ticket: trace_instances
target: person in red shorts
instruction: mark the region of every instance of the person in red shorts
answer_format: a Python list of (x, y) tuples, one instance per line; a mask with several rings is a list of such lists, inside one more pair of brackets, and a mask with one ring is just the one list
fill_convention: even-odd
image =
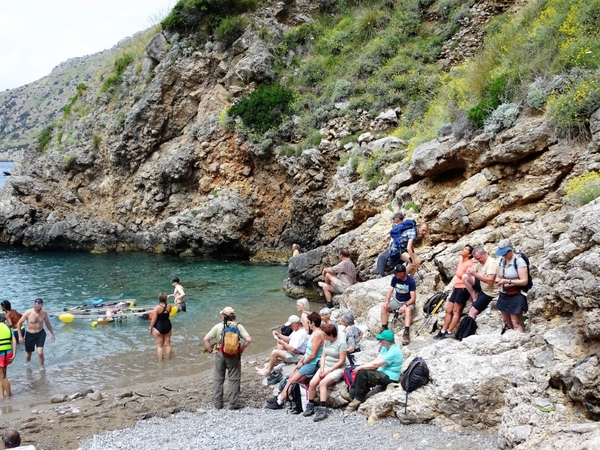
[(7, 367), (13, 362), (17, 349), (17, 343), (11, 329), (4, 323), (0, 323), (0, 399), (4, 398), (5, 392), (8, 397), (12, 397), (11, 385), (7, 377)]

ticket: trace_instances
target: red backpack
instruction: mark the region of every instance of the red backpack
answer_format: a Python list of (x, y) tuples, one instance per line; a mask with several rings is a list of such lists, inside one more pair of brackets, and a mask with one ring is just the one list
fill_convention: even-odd
[(343, 377), (345, 382), (349, 389), (350, 388), (351, 388), (353, 384), (356, 377), (356, 373), (352, 371), (358, 366), (356, 365), (350, 365), (344, 369)]

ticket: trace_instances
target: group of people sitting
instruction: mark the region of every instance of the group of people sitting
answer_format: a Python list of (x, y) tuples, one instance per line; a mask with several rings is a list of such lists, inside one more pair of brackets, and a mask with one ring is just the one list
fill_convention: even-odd
[[(304, 416), (314, 416), (313, 421), (323, 421), (327, 416), (326, 402), (328, 397), (328, 387), (340, 381), (347, 366), (354, 363), (354, 355), (359, 352), (362, 333), (355, 323), (354, 315), (350, 312), (343, 313), (335, 324), (331, 319), (331, 312), (329, 308), (324, 308), (318, 313), (309, 311), (308, 300), (299, 298), (296, 305), (300, 315), (291, 315), (280, 331), (274, 331), (273, 336), (276, 340), (277, 344), (264, 368), (256, 370), (261, 377), (269, 377), (276, 365), (281, 363), (296, 364), (280, 394), (268, 400), (266, 405), (267, 409), (282, 409), (288, 395), (288, 387), (295, 382), (308, 384), (308, 403), (304, 411)], [(287, 334), (287, 326), (292, 333)]]
[[(340, 264), (323, 270), (321, 283), (328, 305), (319, 314), (309, 312), (307, 299), (298, 299), (297, 306), (300, 316), (291, 315), (284, 327), (290, 327), (290, 333), (272, 332), (278, 344), (265, 367), (257, 370), (259, 375), (269, 377), (276, 365), (282, 362), (296, 365), (280, 394), (266, 401), (266, 408), (281, 409), (288, 395), (288, 387), (294, 382), (308, 383), (308, 403), (304, 411), (305, 416), (314, 415), (314, 422), (327, 418), (326, 402), (328, 397), (328, 387), (340, 381), (348, 364), (354, 364), (353, 355), (358, 350), (362, 332), (355, 326), (353, 313), (344, 313), (339, 320), (339, 326), (331, 322), (329, 309), (333, 308), (332, 295), (341, 293), (356, 282), (356, 270), (347, 249), (340, 249)], [(415, 278), (420, 261), (414, 250), (415, 243), (422, 239), (428, 231), (427, 224), (418, 225), (412, 220), (405, 221), (402, 212), (394, 214), (389, 246), (377, 259), (377, 275), (384, 275), (387, 264), (392, 265), (392, 278), (381, 309), (382, 332), (376, 336), (381, 345), (379, 357), (370, 362), (353, 368), (355, 379), (348, 392), (342, 392), (341, 396), (350, 402), (348, 408), (357, 408), (364, 400), (370, 388), (377, 385), (385, 386), (400, 379), (403, 358), (401, 349), (395, 342), (394, 332), (388, 329), (390, 313), (396, 318), (404, 316), (403, 345), (408, 345), (417, 296)], [(434, 339), (443, 339), (451, 336), (458, 326), (464, 308), (468, 301), (473, 301), (468, 314), (474, 319), (498, 297), (496, 308), (500, 311), (506, 327), (523, 333), (523, 312), (527, 312), (527, 301), (524, 291), (529, 282), (528, 263), (522, 255), (516, 252), (510, 240), (506, 239), (499, 242), (495, 254), (500, 257), (499, 262), (489, 256), (483, 247), (466, 246), (462, 249), (455, 274), (448, 288), (452, 291), (447, 302), (443, 326)]]

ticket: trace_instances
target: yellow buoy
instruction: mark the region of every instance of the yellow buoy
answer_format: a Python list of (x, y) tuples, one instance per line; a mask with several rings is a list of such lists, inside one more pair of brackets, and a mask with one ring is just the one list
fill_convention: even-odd
[(178, 311), (178, 307), (174, 305), (173, 305), (170, 312), (170, 317), (174, 316)]
[(92, 321), (91, 324), (92, 327), (96, 327), (98, 323), (97, 321)]
[(60, 314), (58, 317), (59, 320), (65, 323), (69, 323), (73, 322), (74, 318), (74, 317), (72, 314), (68, 313), (62, 313), (64, 314)]

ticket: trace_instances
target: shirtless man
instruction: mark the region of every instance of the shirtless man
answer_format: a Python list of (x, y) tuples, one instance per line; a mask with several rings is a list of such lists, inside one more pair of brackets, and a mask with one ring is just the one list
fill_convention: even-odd
[(183, 287), (179, 284), (180, 280), (177, 276), (172, 280), (172, 284), (174, 287), (174, 293), (167, 296), (170, 297), (174, 297), (174, 303), (178, 308), (178, 310), (182, 312), (186, 312), (185, 293)]
[[(43, 308), (43, 299), (37, 298), (34, 302), (34, 307), (24, 312), (17, 325), (18, 338), (20, 343), (25, 343), (26, 361), (29, 362), (35, 347), (37, 347), (37, 354), (38, 352), (40, 366), (44, 367), (44, 358), (43, 349), (46, 337), (46, 333), (43, 326), (45, 323), (51, 336), (51, 341), (55, 342), (55, 336), (46, 311)], [(25, 321), (27, 322), (25, 338), (24, 340), (21, 330), (21, 326)]]

